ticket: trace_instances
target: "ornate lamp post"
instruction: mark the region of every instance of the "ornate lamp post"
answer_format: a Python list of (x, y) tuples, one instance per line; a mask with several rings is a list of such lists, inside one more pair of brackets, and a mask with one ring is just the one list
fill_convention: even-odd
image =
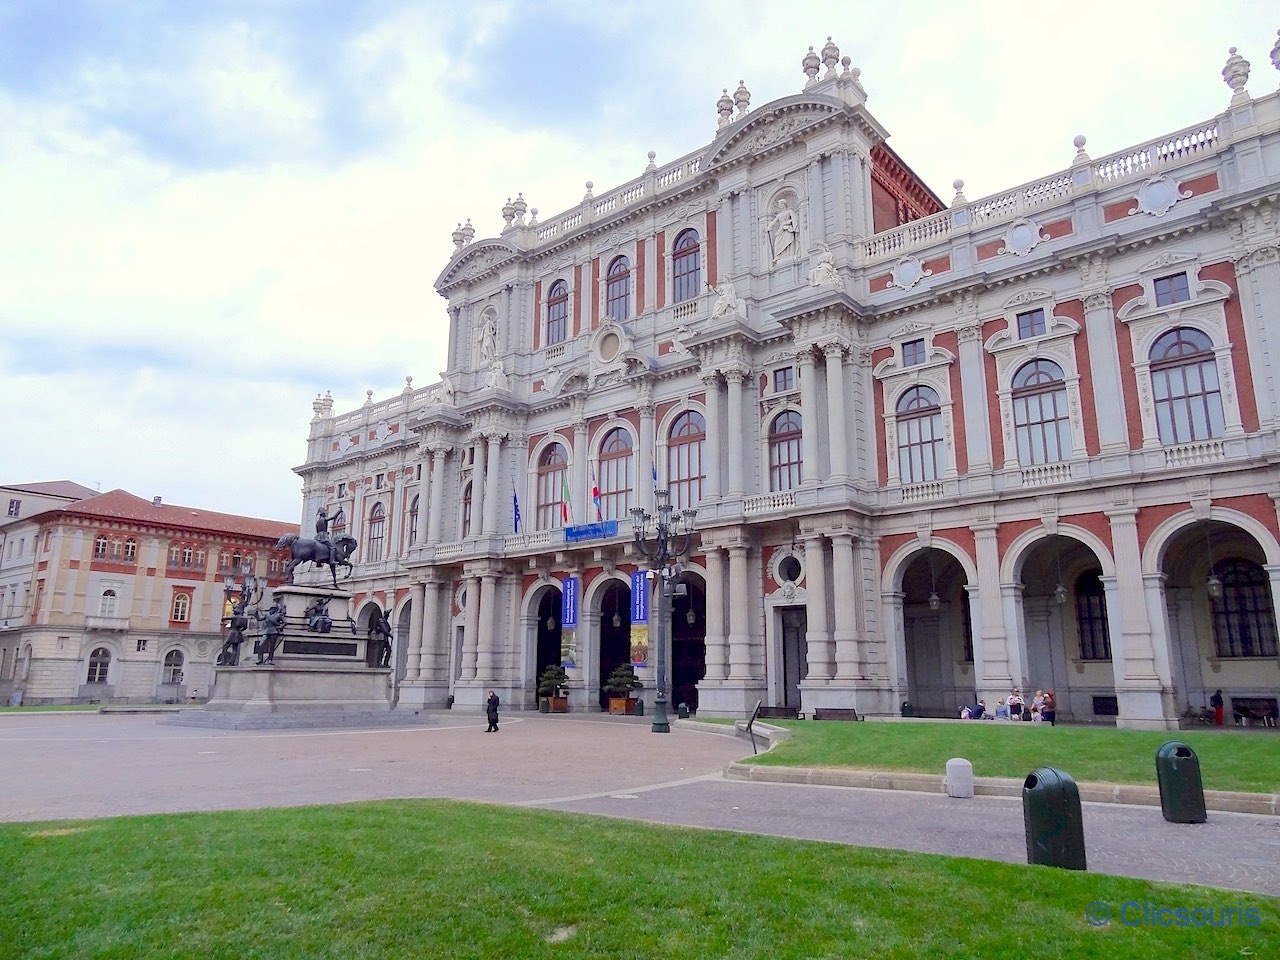
[(248, 562), (243, 562), (239, 569), (240, 578), (238, 584), (233, 573), (226, 574), (223, 579), (224, 599), (229, 601), (237, 590), (240, 594), (238, 602), (246, 609), (257, 604), (261, 599), (265, 582), (256, 577), (252, 572), (252, 565)]
[[(252, 565), (245, 561), (240, 568), (240, 579), (238, 584), (233, 574), (229, 573), (223, 578), (224, 596), (224, 614), (227, 603), (232, 604), (232, 611), (221, 620), (228, 631), (221, 651), (215, 660), (218, 666), (237, 666), (239, 662), (239, 648), (244, 639), (244, 632), (248, 627), (247, 610), (261, 600), (265, 582), (252, 574)], [(239, 599), (233, 599), (238, 589)]]
[[(667, 699), (666, 654), (671, 635), (671, 607), (672, 585), (682, 571), (679, 560), (687, 555), (692, 545), (696, 510), (675, 511), (670, 501), (669, 490), (656, 490), (656, 518), (637, 506), (631, 510), (635, 544), (658, 578), (654, 624), (656, 696), (651, 733), (670, 733), (670, 727), (667, 715)], [(652, 540), (647, 539), (648, 525), (651, 520), (656, 521)]]

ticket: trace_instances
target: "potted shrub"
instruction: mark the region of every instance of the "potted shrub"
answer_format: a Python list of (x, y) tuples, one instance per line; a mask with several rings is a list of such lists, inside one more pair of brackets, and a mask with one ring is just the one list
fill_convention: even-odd
[(560, 664), (553, 664), (546, 667), (539, 677), (537, 683), (537, 690), (541, 712), (554, 713), (568, 713), (568, 700), (567, 693), (564, 689), (568, 680), (567, 672)]
[(643, 684), (635, 675), (634, 667), (629, 663), (624, 663), (615, 668), (601, 687), (608, 695), (608, 710), (610, 714), (629, 715), (633, 713), (636, 699), (630, 695)]

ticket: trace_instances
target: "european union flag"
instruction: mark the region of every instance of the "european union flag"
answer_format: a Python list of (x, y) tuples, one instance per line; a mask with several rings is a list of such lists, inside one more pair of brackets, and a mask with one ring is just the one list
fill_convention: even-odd
[(520, 533), (520, 522), (521, 516), (517, 493), (513, 481), (513, 507), (514, 533)]

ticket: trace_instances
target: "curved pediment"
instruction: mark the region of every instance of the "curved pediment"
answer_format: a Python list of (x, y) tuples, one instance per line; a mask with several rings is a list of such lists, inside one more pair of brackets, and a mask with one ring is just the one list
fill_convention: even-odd
[(702, 167), (704, 171), (714, 165), (722, 165), (747, 155), (756, 155), (792, 138), (800, 132), (819, 123), (844, 110), (846, 105), (834, 98), (798, 95), (775, 101), (748, 114), (746, 118), (726, 128), (712, 145), (704, 156)]
[(498, 267), (517, 256), (519, 251), (507, 241), (492, 239), (480, 241), (467, 246), (456, 252), (454, 257), (434, 282), (437, 290), (442, 290), (459, 282), (475, 280), (497, 270)]

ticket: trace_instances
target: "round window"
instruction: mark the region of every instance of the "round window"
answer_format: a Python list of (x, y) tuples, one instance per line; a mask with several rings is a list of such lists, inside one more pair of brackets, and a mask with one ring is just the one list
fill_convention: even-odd
[(801, 567), (800, 563), (795, 556), (787, 556), (781, 560), (778, 566), (779, 579), (783, 582), (793, 583), (797, 582), (801, 574)]
[(620, 347), (620, 343), (619, 339), (615, 333), (610, 332), (601, 338), (599, 345), (599, 354), (601, 359), (606, 362), (612, 361), (618, 355)]

